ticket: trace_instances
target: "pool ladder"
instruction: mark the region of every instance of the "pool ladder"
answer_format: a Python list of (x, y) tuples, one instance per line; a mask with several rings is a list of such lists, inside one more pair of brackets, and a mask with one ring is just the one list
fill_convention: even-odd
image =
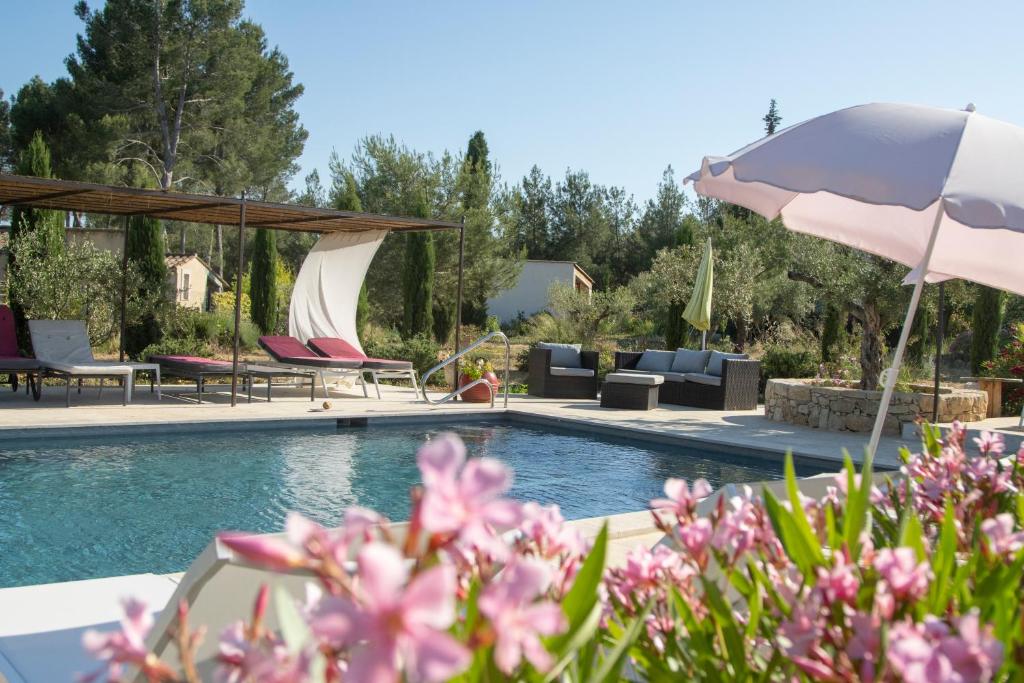
[(420, 387), (425, 401), (430, 404), (437, 405), (450, 401), (476, 385), (484, 384), (487, 388), (490, 396), (490, 407), (494, 408), (495, 391), (491, 383), (482, 377), (471, 382), (462, 387), (458, 387), (458, 376), (455, 382), (457, 389), (440, 398), (432, 399), (427, 392), (427, 381), (429, 377), (496, 337), (500, 338), (503, 342), (505, 347), (504, 382), (504, 407), (508, 408), (510, 358), (510, 343), (506, 335), (499, 331), (494, 331), (482, 337), (460, 351), (430, 369), (422, 375)]

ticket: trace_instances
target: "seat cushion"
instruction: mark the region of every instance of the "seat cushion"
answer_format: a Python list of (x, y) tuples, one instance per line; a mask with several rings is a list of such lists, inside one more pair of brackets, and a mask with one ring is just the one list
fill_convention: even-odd
[(594, 377), (594, 371), (586, 368), (570, 367), (558, 367), (552, 366), (550, 369), (550, 375), (554, 376), (575, 377)]
[(577, 344), (565, 344), (541, 342), (537, 344), (537, 348), (545, 349), (551, 351), (551, 366), (565, 368), (581, 368), (581, 359), (580, 355), (581, 345)]
[(675, 355), (675, 351), (645, 350), (636, 365), (636, 369), (655, 372), (670, 372)]
[(609, 373), (605, 378), (605, 383), (622, 384), (633, 384), (645, 386), (656, 386), (663, 383), (664, 379), (660, 374), (638, 373), (618, 372), (616, 373)]
[(683, 373), (704, 373), (706, 369), (711, 352), (679, 348), (675, 352), (675, 356), (670, 369), (674, 372)]
[(722, 377), (703, 373), (686, 373), (684, 376), (685, 381), (697, 383), (712, 386), (721, 386)]
[(19, 355), (13, 355), (11, 356), (0, 356), (0, 372), (7, 371), (15, 371), (39, 369), (41, 367), (38, 361), (31, 358), (26, 358)]
[(197, 356), (175, 355), (152, 355), (147, 358), (150, 362), (159, 364), (166, 367), (171, 367), (184, 368), (192, 371), (199, 372), (225, 371), (231, 372), (234, 365), (230, 362), (216, 360)]
[(747, 354), (727, 353), (716, 351), (712, 351), (709, 358), (706, 374), (717, 376), (721, 376), (722, 372), (723, 361), (727, 359), (746, 359), (750, 358)]
[(327, 357), (348, 359), (346, 358), (352, 358), (366, 360), (367, 356), (345, 340), (340, 338), (326, 337), (317, 337), (306, 340), (308, 347), (320, 354)]
[(54, 361), (43, 361), (42, 366), (74, 376), (80, 375), (85, 376), (111, 376), (120, 375), (131, 376), (134, 371), (131, 366), (114, 363), (107, 363), (96, 361), (89, 363), (65, 363)]
[(412, 362), (408, 361), (372, 358), (365, 358), (362, 362), (362, 368), (368, 370), (406, 371), (412, 370), (413, 366)]
[(66, 364), (88, 364), (94, 361), (85, 324), (83, 320), (30, 320), (28, 324), (35, 357), (44, 362), (51, 361)]
[(277, 360), (282, 362), (286, 359), (296, 359), (321, 358), (294, 337), (282, 335), (266, 335), (258, 338), (259, 345)]

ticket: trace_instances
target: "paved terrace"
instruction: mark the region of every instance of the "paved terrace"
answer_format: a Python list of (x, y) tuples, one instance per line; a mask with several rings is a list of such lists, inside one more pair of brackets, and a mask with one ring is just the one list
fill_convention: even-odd
[[(58, 437), (84, 431), (166, 433), (246, 427), (272, 428), (293, 425), (296, 420), (330, 421), (339, 419), (372, 420), (383, 418), (434, 421), (502, 414), (500, 395), (493, 411), (485, 404), (448, 403), (442, 406), (428, 405), (408, 388), (382, 385), (382, 400), (363, 397), (361, 390), (331, 390), (330, 409), (323, 409), (322, 389), (318, 389), (316, 402), (309, 402), (309, 390), (275, 385), (272, 402), (265, 401), (265, 386), (256, 385), (252, 404), (245, 401), (244, 393), (234, 409), (229, 404), (229, 387), (210, 385), (202, 405), (196, 403), (194, 388), (186, 385), (165, 385), (161, 401), (140, 383), (129, 406), (121, 406), (119, 387), (109, 387), (100, 394), (96, 387), (84, 387), (82, 394), (72, 393), (72, 408), (64, 407), (64, 387), (46, 386), (41, 402), (33, 402), (23, 393), (0, 389), (0, 434), (7, 438), (30, 438), (37, 440), (47, 433)], [(597, 401), (538, 398), (511, 394), (508, 409), (509, 418), (582, 427), (589, 431), (633, 432), (641, 439), (674, 442), (681, 438), (699, 440), (712, 450), (763, 451), (768, 458), (790, 449), (798, 456), (840, 462), (844, 448), (859, 462), (868, 435), (815, 429), (767, 420), (762, 411), (717, 411), (666, 405), (651, 411), (633, 411), (601, 408)], [(897, 453), (900, 446), (918, 447), (916, 438), (884, 437), (875, 462), (884, 466), (898, 466)], [(1024, 434), (1016, 429), (1016, 418), (1003, 418), (970, 425), (973, 429), (996, 428), (1003, 432), (1014, 448)]]

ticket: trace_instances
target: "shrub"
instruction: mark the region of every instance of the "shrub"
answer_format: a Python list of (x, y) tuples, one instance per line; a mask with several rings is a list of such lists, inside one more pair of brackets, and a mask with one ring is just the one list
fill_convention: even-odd
[[(326, 529), (293, 513), (287, 539), (222, 533), (219, 541), (250, 563), (307, 576), (315, 585), (302, 606), (280, 588), (271, 602), (268, 584), (259, 589), (249, 625), (242, 620), (221, 635), (220, 677), (230, 680), (306, 680), (318, 672), (343, 672), (346, 680), (407, 680), (630, 680), (634, 681), (703, 680), (956, 681), (1019, 680), (1024, 672), (1024, 604), (1018, 594), (1024, 578), (1024, 532), (1019, 512), (1024, 506), (1024, 450), (1002, 461), (1002, 440), (988, 433), (977, 440), (981, 455), (967, 457), (962, 426), (955, 424), (944, 443), (927, 427), (923, 453), (902, 452), (905, 476), (876, 483), (869, 460), (858, 474), (849, 459), (824, 498), (817, 500), (800, 495), (791, 457), (786, 459), (786, 493), (777, 497), (768, 488), (757, 495), (748, 487), (715, 504), (698, 505), (711, 491), (706, 481), (667, 480), (664, 497), (651, 501), (653, 519), (666, 538), (654, 548), (636, 547), (621, 566), (607, 567), (608, 527), (589, 544), (563, 522), (556, 505), (521, 504), (501, 496), (512, 486), (512, 472), (490, 457), (466, 462), (465, 446), (453, 435), (434, 437), (417, 455), (424, 485), (414, 492), (409, 534), (400, 545), (381, 516), (363, 508), (350, 509), (341, 529)], [(82, 641), (119, 676), (121, 666), (136, 666), (148, 680), (173, 679), (173, 669), (142, 648), (151, 622), (137, 617), (146, 607), (132, 600), (123, 632), (87, 632)], [(177, 639), (183, 671), (197, 671), (191, 656), (203, 631), (190, 629), (186, 602), (181, 603)], [(339, 567), (338, 558), (356, 557), (352, 569)], [(265, 613), (273, 603), (276, 619)]]
[[(440, 354), (440, 347), (431, 337), (421, 336), (404, 339), (395, 330), (383, 330), (374, 327), (363, 344), (366, 355), (373, 357), (407, 360), (412, 362), (418, 375), (422, 375), (427, 370), (437, 364)], [(433, 379), (437, 381), (444, 381), (439, 372)]]
[(1003, 291), (979, 285), (977, 289), (973, 308), (972, 327), (971, 364), (972, 372), (981, 372), (983, 363), (994, 358), (998, 348), (998, 339), (1000, 330), (1002, 326), (1004, 301)]
[(486, 333), (496, 332), (501, 331), (501, 327), (499, 319), (493, 315), (488, 315), (484, 325), (484, 329)]
[(175, 337), (165, 336), (161, 341), (151, 344), (142, 350), (138, 356), (141, 359), (145, 359), (152, 355), (179, 355), (207, 357), (214, 353), (209, 343), (192, 337)]
[(818, 373), (821, 359), (815, 351), (791, 349), (780, 346), (773, 346), (766, 351), (761, 359), (761, 369), (764, 380), (776, 378), (802, 378), (815, 377)]

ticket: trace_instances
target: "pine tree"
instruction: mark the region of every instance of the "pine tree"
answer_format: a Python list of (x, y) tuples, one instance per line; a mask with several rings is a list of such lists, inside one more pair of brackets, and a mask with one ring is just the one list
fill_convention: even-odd
[[(433, 296), (436, 261), (433, 236), (430, 232), (413, 232), (406, 235), (404, 266), (402, 274), (403, 304), (403, 319), (402, 334), (406, 338), (433, 334)], [(417, 217), (425, 218), (430, 216), (425, 197), (421, 197), (414, 212)]]
[[(47, 254), (60, 254), (64, 248), (64, 225), (63, 214), (57, 211), (27, 208), (14, 206), (11, 213), (10, 243), (12, 247), (8, 257), (8, 277), (12, 282), (24, 277), (32, 277), (31, 273), (23, 274), (18, 266), (15, 254), (18, 240), (29, 233), (36, 233), (44, 245)], [(48, 178), (52, 177), (50, 151), (40, 132), (36, 131), (27, 146), (20, 154), (17, 166), (17, 173), (21, 175)], [(12, 299), (10, 303), (14, 317), (20, 346), (24, 349), (30, 348), (27, 323), (22, 302)]]
[(995, 357), (998, 349), (998, 337), (1002, 325), (1004, 296), (1001, 290), (991, 288), (979, 285), (976, 290), (973, 311), (971, 357), (971, 365), (973, 373), (979, 373), (982, 368), (982, 363)]
[(253, 254), (250, 275), (251, 318), (262, 334), (274, 334), (278, 321), (277, 266), (276, 232), (270, 229), (260, 228), (256, 231), (253, 244)]
[[(126, 249), (128, 261), (139, 275), (140, 283), (139, 291), (140, 299), (154, 304), (164, 300), (164, 291), (167, 286), (167, 270), (165, 258), (165, 245), (162, 228), (158, 220), (141, 216), (135, 216), (129, 219)], [(162, 333), (154, 308), (150, 307), (140, 321), (127, 325), (125, 329), (125, 350), (129, 356), (137, 358), (147, 346), (160, 341)]]
[(773, 135), (776, 131), (782, 120), (782, 117), (778, 109), (776, 100), (773, 97), (770, 101), (769, 111), (763, 118), (766, 135)]
[(840, 339), (842, 322), (840, 308), (832, 303), (828, 303), (826, 308), (821, 339), (821, 357), (823, 362), (830, 363), (837, 360), (839, 353), (838, 344)]

